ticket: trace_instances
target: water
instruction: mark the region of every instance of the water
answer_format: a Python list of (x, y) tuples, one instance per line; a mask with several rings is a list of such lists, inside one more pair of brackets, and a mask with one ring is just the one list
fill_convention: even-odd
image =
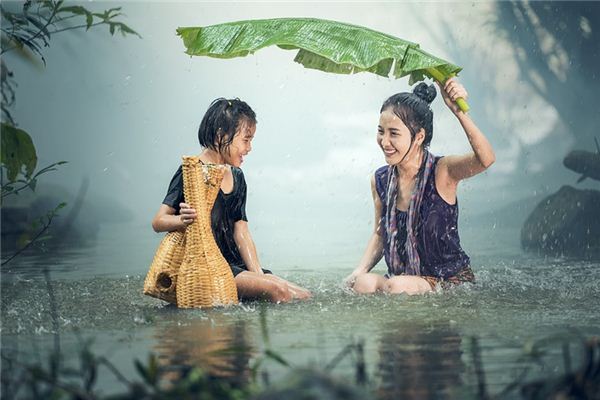
[[(381, 295), (358, 296), (345, 292), (339, 282), (351, 270), (354, 254), (339, 256), (320, 264), (309, 258), (275, 269), (280, 275), (312, 290), (315, 298), (308, 302), (279, 305), (252, 303), (227, 309), (208, 310), (178, 310), (141, 294), (144, 275), (159, 237), (140, 229), (135, 241), (129, 240), (131, 229), (123, 225), (105, 225), (101, 231), (94, 246), (78, 248), (65, 243), (60, 253), (19, 257), (2, 275), (2, 350), (18, 351), (20, 359), (33, 360), (51, 350), (54, 340), (49, 294), (41, 272), (46, 264), (51, 268), (62, 348), (73, 364), (82, 342), (93, 338), (92, 350), (108, 358), (126, 377), (137, 377), (132, 359), (146, 360), (149, 353), (158, 354), (161, 365), (169, 367), (174, 379), (184, 367), (198, 365), (217, 375), (244, 382), (250, 379), (250, 369), (266, 345), (260, 322), (260, 308), (265, 307), (270, 345), (294, 366), (326, 367), (348, 344), (363, 340), (369, 386), (382, 398), (460, 398), (477, 395), (482, 378), (489, 394), (498, 394), (527, 368), (527, 380), (564, 374), (562, 343), (569, 342), (573, 366), (581, 362), (580, 338), (600, 334), (600, 263), (541, 258), (520, 253), (512, 231), (495, 232), (495, 241), (470, 252), (478, 283), (443, 292), (414, 297)], [(354, 380), (356, 362), (349, 356), (342, 359), (331, 372)], [(124, 390), (115, 376), (105, 371), (99, 377), (100, 388), (107, 393)], [(274, 362), (266, 362), (263, 366), (273, 382), (282, 381), (288, 370)], [(467, 229), (462, 236), (465, 247), (476, 242), (482, 231)], [(544, 352), (538, 363), (532, 356), (539, 350)], [(223, 351), (232, 347), (243, 350), (232, 354)], [(518, 397), (515, 391), (507, 397)]]

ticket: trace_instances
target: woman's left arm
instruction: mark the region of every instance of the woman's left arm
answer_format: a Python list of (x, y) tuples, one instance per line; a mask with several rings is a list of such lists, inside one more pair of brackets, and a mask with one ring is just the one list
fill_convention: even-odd
[(255, 272), (261, 274), (263, 273), (258, 257), (255, 245), (250, 233), (248, 226), (248, 221), (240, 220), (234, 223), (234, 235), (233, 233), (234, 240), (242, 258), (249, 271)]
[(457, 183), (461, 180), (474, 176), (484, 171), (495, 162), (495, 155), (491, 145), (485, 136), (470, 117), (469, 115), (461, 111), (456, 104), (455, 100), (460, 97), (466, 99), (468, 95), (464, 87), (453, 78), (447, 81), (443, 87), (438, 83), (445, 103), (457, 118), (464, 130), (474, 152), (468, 154), (447, 156), (442, 158), (439, 165), (447, 170), (447, 176), (453, 183)]

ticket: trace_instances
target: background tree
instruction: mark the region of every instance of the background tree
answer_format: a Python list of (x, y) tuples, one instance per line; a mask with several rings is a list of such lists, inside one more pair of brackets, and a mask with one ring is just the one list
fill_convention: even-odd
[(562, 121), (575, 139), (575, 146), (581, 148), (590, 148), (594, 142), (593, 138), (598, 135), (600, 124), (600, 113), (597, 108), (600, 97), (600, 45), (600, 2), (523, 2), (513, 1), (497, 3), (498, 16), (495, 24), (499, 32), (509, 39), (516, 49), (516, 59), (524, 79), (534, 90), (556, 109)]
[[(119, 31), (123, 36), (132, 35), (140, 35), (116, 18), (122, 16), (121, 7), (111, 8), (100, 13), (91, 11), (79, 5), (65, 5), (64, 1), (42, 0), (30, 0), (23, 2), (4, 3), (0, 5), (1, 19), (1, 35), (0, 70), (2, 100), (1, 105), (1, 149), (0, 156), (1, 204), (7, 196), (14, 196), (27, 189), (35, 191), (37, 180), (42, 174), (53, 171), (66, 162), (60, 161), (37, 170), (37, 152), (31, 136), (27, 131), (20, 129), (11, 112), (16, 100), (16, 89), (17, 85), (15, 74), (5, 62), (5, 53), (14, 52), (29, 62), (47, 64), (42, 51), (49, 46), (52, 38), (59, 33), (69, 31), (86, 31), (98, 25), (107, 26), (111, 35)], [(24, 233), (16, 252), (5, 260), (2, 265), (7, 263), (34, 243), (38, 243), (50, 237), (46, 233), (53, 219), (66, 203), (60, 203), (52, 210), (36, 219), (28, 231)]]

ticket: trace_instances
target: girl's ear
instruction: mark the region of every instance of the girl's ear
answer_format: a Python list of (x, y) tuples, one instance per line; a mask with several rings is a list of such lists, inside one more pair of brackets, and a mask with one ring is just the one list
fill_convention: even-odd
[(222, 143), (222, 130), (220, 127), (215, 134), (214, 139), (214, 145), (217, 150), (220, 148), (220, 144)]

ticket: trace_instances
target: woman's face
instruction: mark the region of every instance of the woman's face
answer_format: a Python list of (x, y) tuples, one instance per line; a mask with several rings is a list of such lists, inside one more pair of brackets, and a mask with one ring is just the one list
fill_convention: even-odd
[(241, 122), (229, 147), (223, 150), (222, 154), (225, 163), (236, 167), (240, 167), (244, 160), (244, 157), (252, 150), (251, 143), (256, 131), (256, 124), (246, 121)]
[[(411, 132), (399, 117), (395, 114), (391, 108), (387, 108), (381, 113), (378, 127), (377, 142), (384, 154), (386, 162), (390, 165), (394, 165), (399, 163), (403, 160), (411, 145)], [(413, 145), (413, 149), (417, 146), (416, 139)]]

